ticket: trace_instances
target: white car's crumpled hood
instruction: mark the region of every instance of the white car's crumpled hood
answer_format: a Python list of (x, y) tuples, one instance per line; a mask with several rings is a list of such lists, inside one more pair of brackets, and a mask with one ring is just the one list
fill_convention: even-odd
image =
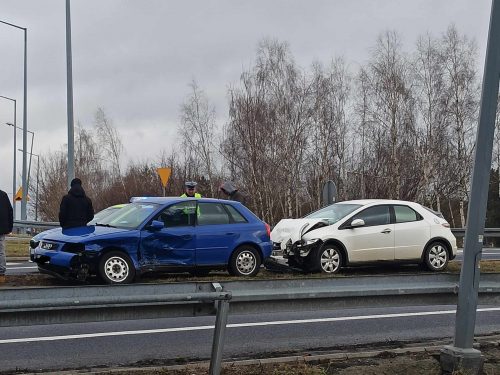
[(290, 239), (292, 244), (300, 240), (305, 232), (316, 224), (321, 222), (328, 223), (326, 219), (307, 219), (282, 219), (273, 229), (271, 233), (271, 241), (276, 243), (280, 243), (280, 247), (284, 250)]

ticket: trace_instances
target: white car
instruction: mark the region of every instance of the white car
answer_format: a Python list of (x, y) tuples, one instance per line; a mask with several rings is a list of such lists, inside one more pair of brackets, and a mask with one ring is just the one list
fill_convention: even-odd
[(449, 223), (438, 213), (417, 203), (397, 200), (368, 199), (339, 202), (318, 210), (300, 219), (283, 219), (272, 229), (271, 236), (275, 250), (280, 249), (291, 267), (299, 267), (309, 272), (337, 273), (341, 267), (381, 262), (420, 263), (426, 265), (431, 271), (440, 271), (446, 268), (448, 261), (455, 258), (457, 250), (456, 240), (449, 227)]

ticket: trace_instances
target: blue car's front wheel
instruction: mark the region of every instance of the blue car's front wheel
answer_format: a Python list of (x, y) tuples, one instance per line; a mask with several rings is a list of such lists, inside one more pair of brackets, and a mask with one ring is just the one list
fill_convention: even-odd
[(104, 282), (111, 284), (124, 284), (132, 282), (135, 276), (135, 269), (131, 260), (126, 254), (119, 251), (111, 251), (111, 252), (104, 254), (99, 264), (99, 273)]

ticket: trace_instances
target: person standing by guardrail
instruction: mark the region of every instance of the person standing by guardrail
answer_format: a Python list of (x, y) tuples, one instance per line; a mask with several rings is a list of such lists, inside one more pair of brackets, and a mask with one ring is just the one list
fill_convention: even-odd
[(60, 205), (59, 218), (60, 225), (64, 229), (75, 227), (84, 226), (94, 218), (94, 211), (91, 199), (87, 197), (82, 185), (82, 181), (78, 178), (76, 178), (71, 181), (71, 187), (67, 194), (63, 197)]
[(13, 209), (7, 194), (4, 191), (0, 190), (0, 283), (4, 283), (5, 281), (6, 264), (5, 247), (5, 239), (6, 235), (12, 232), (13, 226)]

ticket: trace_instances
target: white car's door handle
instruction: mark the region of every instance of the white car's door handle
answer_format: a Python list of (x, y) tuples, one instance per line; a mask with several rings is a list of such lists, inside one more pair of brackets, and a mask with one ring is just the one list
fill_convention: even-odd
[(380, 233), (382, 233), (387, 234), (391, 232), (392, 231), (388, 228), (384, 230)]

